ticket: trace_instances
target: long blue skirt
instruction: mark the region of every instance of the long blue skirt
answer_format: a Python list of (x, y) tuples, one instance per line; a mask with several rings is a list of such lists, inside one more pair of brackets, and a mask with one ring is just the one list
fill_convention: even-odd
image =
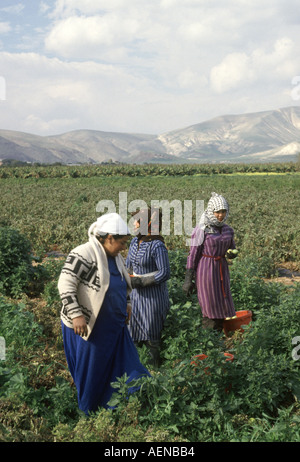
[(126, 325), (127, 314), (126, 281), (122, 279), (115, 262), (114, 258), (109, 257), (108, 261), (110, 273), (110, 284), (99, 314), (88, 340), (84, 340), (71, 329), (62, 323), (63, 342), (68, 366), (77, 389), (79, 408), (87, 414), (101, 407), (108, 408), (108, 403), (115, 389), (111, 388), (111, 383), (126, 373), (129, 378), (128, 382), (141, 376), (150, 375), (148, 371), (141, 363), (135, 346)]

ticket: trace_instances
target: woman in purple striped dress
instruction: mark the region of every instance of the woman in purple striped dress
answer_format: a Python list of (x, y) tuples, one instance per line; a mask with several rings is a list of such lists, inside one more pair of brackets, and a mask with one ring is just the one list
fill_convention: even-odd
[(207, 207), (203, 214), (198, 225), (194, 230), (192, 235), (190, 252), (187, 260), (185, 281), (183, 289), (188, 295), (196, 284), (197, 294), (203, 317), (203, 327), (211, 327), (220, 331), (223, 329), (223, 322), (226, 317), (231, 317), (235, 316), (235, 310), (230, 288), (230, 281), (229, 270), (226, 258), (226, 254), (229, 249), (235, 249), (234, 232), (232, 228), (225, 223), (229, 213), (229, 205), (224, 197), (213, 192)]
[(132, 307), (131, 318), (128, 327), (134, 342), (137, 346), (145, 342), (150, 354), (150, 363), (154, 366), (160, 366), (160, 345), (161, 333), (169, 308), (169, 298), (167, 286), (167, 281), (170, 277), (170, 268), (168, 254), (163, 238), (159, 234), (161, 226), (161, 215), (158, 210), (148, 209), (141, 210), (135, 214), (137, 235), (131, 242), (126, 261), (127, 268), (132, 275), (131, 279), (132, 283), (131, 301)]

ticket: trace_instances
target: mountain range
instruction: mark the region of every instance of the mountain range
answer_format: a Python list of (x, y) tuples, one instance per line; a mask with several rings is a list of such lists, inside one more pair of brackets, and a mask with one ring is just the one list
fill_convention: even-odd
[(257, 162), (280, 162), (295, 161), (300, 153), (300, 106), (240, 115), (225, 115), (197, 124), (158, 135), (136, 134), (107, 132), (95, 130), (75, 130), (60, 135), (42, 136), (10, 130), (0, 130), (0, 160), (7, 159), (13, 159), (27, 162), (75, 164), (82, 163), (119, 162), (130, 163), (184, 163)]

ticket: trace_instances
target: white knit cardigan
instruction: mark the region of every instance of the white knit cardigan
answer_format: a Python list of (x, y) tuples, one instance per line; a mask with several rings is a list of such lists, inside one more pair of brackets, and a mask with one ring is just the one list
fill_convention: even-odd
[[(110, 281), (110, 275), (106, 253), (102, 245), (94, 238), (90, 238), (88, 242), (77, 247), (70, 252), (62, 269), (58, 283), (58, 289), (62, 303), (62, 307), (60, 315), (62, 322), (68, 327), (73, 328), (72, 319), (79, 316), (84, 315), (87, 323), (88, 334), (83, 337), (86, 341), (91, 333), (100, 310)], [(122, 277), (124, 277), (127, 283), (127, 296), (128, 304), (130, 304), (129, 297), (131, 290), (131, 284), (130, 279), (122, 257), (119, 253), (115, 260)]]

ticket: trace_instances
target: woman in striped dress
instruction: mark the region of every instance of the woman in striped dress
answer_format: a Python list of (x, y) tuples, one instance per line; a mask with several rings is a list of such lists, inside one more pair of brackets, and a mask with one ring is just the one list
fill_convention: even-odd
[(230, 288), (230, 283), (229, 268), (225, 257), (228, 249), (235, 249), (234, 232), (232, 228), (225, 223), (229, 213), (229, 205), (224, 197), (213, 192), (208, 204), (207, 208), (202, 216), (198, 225), (194, 230), (192, 236), (190, 252), (187, 261), (185, 281), (183, 288), (187, 294), (192, 290), (194, 283), (196, 286), (199, 303), (201, 307), (203, 318), (203, 327), (211, 327), (220, 331), (222, 330), (225, 317), (235, 317), (235, 310)]
[(170, 268), (168, 254), (163, 238), (159, 234), (161, 227), (161, 213), (156, 209), (141, 210), (135, 214), (136, 235), (131, 242), (126, 262), (127, 267), (132, 276), (131, 280), (133, 289), (131, 293), (131, 298), (132, 310), (129, 328), (132, 338), (137, 346), (145, 342), (150, 354), (150, 363), (154, 366), (159, 366), (160, 362), (160, 349), (161, 333), (169, 308), (169, 298), (167, 286), (167, 281), (170, 276)]

